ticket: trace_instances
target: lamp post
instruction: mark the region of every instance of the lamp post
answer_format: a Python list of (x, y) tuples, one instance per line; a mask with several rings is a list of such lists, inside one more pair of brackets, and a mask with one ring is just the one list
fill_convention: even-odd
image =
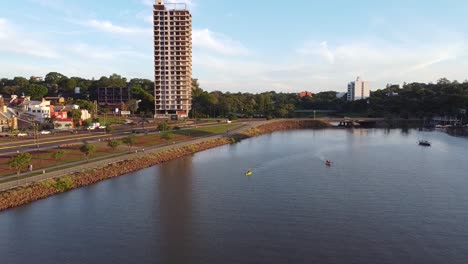
[(39, 148), (39, 146), (37, 136), (37, 129), (39, 124), (35, 121), (35, 117), (31, 117), (29, 118), (33, 129), (33, 133), (34, 143), (35, 144), (37, 149)]
[(33, 120), (33, 124), (34, 138), (35, 144), (37, 149), (39, 149), (38, 138), (37, 129), (39, 124), (34, 121)]

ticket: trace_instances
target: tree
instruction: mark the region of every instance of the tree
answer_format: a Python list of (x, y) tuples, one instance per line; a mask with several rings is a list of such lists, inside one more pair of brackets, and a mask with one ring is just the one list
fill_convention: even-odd
[(48, 91), (47, 87), (41, 85), (35, 84), (30, 84), (27, 89), (27, 91), (26, 89), (27, 95), (31, 96), (31, 99), (34, 100), (41, 100), (48, 92)]
[(64, 75), (57, 72), (49, 72), (45, 77), (45, 82), (49, 85), (55, 85), (59, 84), (59, 83), (63, 78), (67, 78)]
[(17, 86), (21, 89), (26, 89), (28, 87), (29, 83), (29, 82), (26, 78), (22, 77), (14, 77), (13, 81), (13, 85)]
[(51, 155), (52, 158), (56, 160), (60, 160), (62, 159), (64, 155), (64, 151), (56, 151), (58, 152), (53, 152)]
[(21, 153), (16, 156), (11, 158), (7, 163), (10, 167), (15, 169), (17, 171), (17, 175), (19, 176), (21, 172), (21, 169), (30, 163), (32, 159), (32, 157), (30, 153)]
[(130, 135), (122, 139), (122, 142), (128, 146), (129, 147), (129, 151), (131, 151), (131, 147), (136, 143), (136, 136), (134, 135)]
[(86, 160), (89, 161), (89, 156), (93, 154), (96, 150), (96, 146), (88, 143), (88, 142), (85, 141), (81, 147), (80, 146), (80, 151), (86, 156)]
[(168, 141), (174, 138), (174, 134), (172, 133), (163, 133), (160, 137), (162, 138), (160, 139), (166, 139), (164, 140)]
[(158, 130), (161, 131), (166, 131), (170, 129), (170, 126), (166, 123), (168, 122), (162, 122), (164, 123), (160, 123), (157, 127)]
[(77, 85), (76, 79), (70, 78), (72, 79), (70, 79), (66, 77), (62, 77), (64, 78), (60, 79), (59, 83), (58, 83), (62, 91), (66, 94), (70, 95), (74, 93), (74, 88), (78, 86)]
[(112, 125), (110, 124), (106, 124), (106, 125), (105, 129), (106, 133), (111, 133), (114, 129)]
[(73, 119), (75, 126), (79, 126), (80, 122), (79, 122), (81, 118), (82, 114), (81, 110), (77, 109), (73, 109), (71, 112), (71, 115)]
[(107, 142), (107, 146), (111, 148), (113, 152), (114, 151), (118, 148), (117, 147), (122, 143), (118, 140), (108, 140)]
[(94, 105), (91, 101), (78, 99), (74, 101), (74, 104), (78, 105), (81, 108), (79, 109), (84, 109), (90, 111), (88, 112), (92, 112), (94, 109)]

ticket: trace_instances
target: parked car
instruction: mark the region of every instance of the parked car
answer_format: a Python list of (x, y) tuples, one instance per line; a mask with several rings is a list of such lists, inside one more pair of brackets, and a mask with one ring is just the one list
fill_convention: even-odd
[(95, 127), (93, 126), (89, 126), (85, 129), (90, 130), (95, 130)]
[(101, 129), (105, 129), (107, 127), (105, 125), (101, 125), (97, 128)]
[(28, 133), (24, 132), (19, 132), (17, 135), (17, 137), (23, 137), (28, 136)]
[(42, 135), (46, 135), (51, 134), (51, 131), (47, 130), (44, 130), (40, 131), (41, 136)]

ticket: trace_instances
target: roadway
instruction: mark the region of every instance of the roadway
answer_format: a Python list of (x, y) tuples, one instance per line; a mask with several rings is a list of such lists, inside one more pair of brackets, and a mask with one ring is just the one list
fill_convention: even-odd
[[(57, 148), (61, 145), (66, 145), (77, 144), (86, 141), (90, 142), (102, 140), (106, 140), (110, 138), (121, 138), (133, 133), (137, 134), (144, 133), (154, 133), (158, 132), (156, 125), (145, 125), (145, 127), (133, 125), (134, 126), (127, 125), (115, 126), (111, 133), (106, 133), (105, 129), (101, 129), (85, 131), (78, 131), (75, 135), (68, 132), (62, 132), (46, 135), (39, 135), (36, 143), (35, 139), (31, 136), (20, 138), (15, 137), (3, 138), (0, 139), (0, 155), (6, 155), (13, 154), (18, 152), (33, 151), (53, 148)], [(209, 126), (214, 126), (225, 125), (225, 123), (212, 123), (210, 124), (197, 124), (196, 127)], [(185, 126), (182, 130), (195, 128), (195, 124), (189, 126)]]

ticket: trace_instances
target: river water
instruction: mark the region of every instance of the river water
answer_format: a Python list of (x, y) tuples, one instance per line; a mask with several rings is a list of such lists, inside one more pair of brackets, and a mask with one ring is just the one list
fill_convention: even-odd
[[(267, 263), (468, 263), (468, 140), (437, 132), (368, 129), (340, 130), (327, 129), (278, 132), (210, 150), (114, 179), (52, 197), (0, 213), (0, 263)], [(430, 140), (432, 147), (418, 147), (417, 140), (422, 138)], [(253, 168), (253, 175), (247, 178), (243, 172), (248, 168)], [(335, 164), (331, 167), (323, 166), (326, 159), (331, 159)]]

